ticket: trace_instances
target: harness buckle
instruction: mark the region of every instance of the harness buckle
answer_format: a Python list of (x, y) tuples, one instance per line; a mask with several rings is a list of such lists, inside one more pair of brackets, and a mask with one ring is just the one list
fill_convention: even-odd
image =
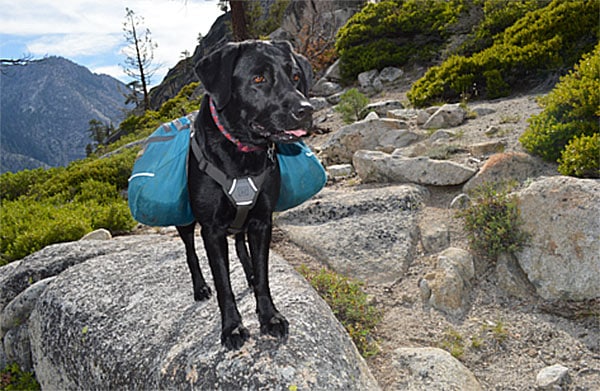
[(231, 187), (228, 191), (228, 194), (237, 206), (243, 206), (252, 205), (254, 202), (258, 192), (258, 189), (255, 184), (251, 177), (246, 177), (244, 178), (233, 178)]

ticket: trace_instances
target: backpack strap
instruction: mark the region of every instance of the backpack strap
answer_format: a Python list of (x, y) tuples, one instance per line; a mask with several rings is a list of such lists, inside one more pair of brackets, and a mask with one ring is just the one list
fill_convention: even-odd
[(274, 166), (264, 171), (260, 175), (237, 178), (231, 178), (207, 159), (206, 158), (195, 137), (191, 136), (191, 147), (198, 164), (199, 169), (204, 172), (219, 184), (228, 198), (236, 207), (236, 215), (229, 229), (230, 233), (237, 233), (242, 231), (242, 228), (247, 218), (248, 213), (254, 206), (268, 173), (272, 170)]

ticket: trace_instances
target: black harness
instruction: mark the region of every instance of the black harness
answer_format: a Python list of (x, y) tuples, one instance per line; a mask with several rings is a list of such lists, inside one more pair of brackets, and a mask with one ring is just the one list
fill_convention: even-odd
[[(249, 176), (238, 178), (232, 178), (218, 168), (207, 159), (197, 140), (192, 132), (191, 143), (191, 149), (198, 163), (199, 169), (205, 173), (219, 184), (228, 198), (236, 208), (236, 215), (232, 223), (229, 228), (229, 233), (238, 233), (243, 231), (243, 226), (246, 221), (248, 213), (254, 206), (266, 178), (276, 166), (272, 164), (260, 174), (255, 176)], [(272, 162), (275, 162), (274, 151), (274, 147), (272, 144), (267, 151), (267, 155)]]

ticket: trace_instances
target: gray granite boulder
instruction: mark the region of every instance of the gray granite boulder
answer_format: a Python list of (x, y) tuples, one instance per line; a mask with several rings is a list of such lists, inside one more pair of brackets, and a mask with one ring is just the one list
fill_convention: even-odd
[[(276, 254), (271, 255), (270, 279), (275, 303), (290, 323), (290, 338), (281, 344), (274, 339), (260, 335), (253, 292), (248, 288), (240, 262), (234, 256), (231, 263), (232, 284), (245, 325), (252, 336), (240, 351), (227, 351), (220, 344), (220, 316), (215, 297), (198, 303), (193, 300), (191, 281), (180, 238), (164, 235), (148, 235), (119, 238), (108, 241), (92, 241), (57, 244), (1, 269), (3, 281), (13, 288), (21, 276), (34, 275), (42, 263), (49, 265), (64, 264), (64, 259), (73, 259), (71, 266), (60, 271), (47, 285), (39, 297), (26, 323), (34, 370), (43, 389), (221, 389), (225, 390), (350, 389), (379, 389), (350, 339), (329, 308), (304, 279)], [(202, 247), (199, 242), (200, 264), (206, 276), (210, 276)], [(13, 327), (8, 332), (22, 337), (20, 330)], [(15, 290), (10, 288), (3, 296), (11, 296)], [(229, 253), (234, 254), (234, 247), (230, 242)]]
[(467, 111), (458, 104), (446, 104), (438, 108), (422, 126), (425, 129), (434, 129), (454, 127), (460, 125), (466, 120)]
[(529, 242), (516, 256), (519, 263), (540, 296), (547, 299), (584, 300), (600, 297), (600, 240), (600, 180), (583, 179), (561, 176), (539, 178), (521, 191), (517, 192), (520, 213), (524, 222), (522, 229), (531, 235)]
[(343, 127), (337, 132), (332, 135), (320, 148), (320, 156), (328, 165), (335, 164), (350, 163), (355, 152), (362, 149), (369, 150), (380, 150), (382, 149), (392, 151), (396, 148), (404, 147), (417, 141), (422, 137), (418, 134), (407, 129), (408, 125), (405, 121), (383, 118), (384, 119), (375, 118), (371, 119), (365, 119)]
[(543, 171), (544, 167), (540, 160), (528, 154), (520, 152), (508, 152), (495, 154), (490, 157), (481, 168), (478, 173), (467, 182), (462, 189), (466, 192), (470, 192), (481, 186), (486, 185), (495, 187), (500, 190), (505, 189), (507, 184), (513, 181), (520, 183), (524, 182), (529, 178), (533, 178), (540, 175)]
[(467, 251), (462, 249), (449, 247), (438, 255), (435, 270), (427, 274), (419, 281), (419, 286), (423, 301), (432, 307), (448, 315), (457, 317), (463, 315), (467, 308), (471, 283), (475, 273), (472, 255)]
[(432, 390), (447, 391), (481, 391), (482, 387), (471, 371), (458, 360), (442, 349), (434, 348), (400, 348), (393, 352), (393, 365), (396, 370), (395, 381), (390, 389), (409, 391), (428, 391)]
[(398, 153), (388, 154), (378, 151), (358, 150), (353, 157), (353, 164), (358, 175), (363, 182), (394, 183), (413, 183), (424, 185), (444, 186), (457, 185), (464, 183), (476, 173), (476, 169), (455, 162), (444, 160), (437, 160), (422, 156), (411, 158), (404, 157)]
[(295, 208), (280, 214), (276, 221), (277, 225), (286, 232), (292, 241), (339, 272), (351, 277), (375, 283), (390, 284), (403, 276), (407, 270), (415, 255), (419, 234), (417, 215), (428, 194), (426, 189), (412, 185), (404, 185), (346, 191), (324, 190), (315, 198)]

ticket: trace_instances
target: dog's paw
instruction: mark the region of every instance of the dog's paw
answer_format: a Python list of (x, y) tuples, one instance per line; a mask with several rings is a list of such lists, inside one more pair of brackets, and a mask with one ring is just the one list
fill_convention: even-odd
[(221, 342), (224, 347), (229, 350), (239, 350), (248, 339), (250, 335), (247, 329), (241, 324), (239, 324), (232, 330), (228, 331), (224, 330), (221, 336)]
[(280, 313), (276, 312), (269, 320), (261, 323), (261, 334), (267, 334), (276, 338), (281, 341), (285, 341), (287, 339), (289, 331), (289, 324), (287, 320)]
[(212, 294), (212, 292), (209, 286), (205, 285), (198, 288), (194, 288), (194, 297), (195, 301), (203, 301), (209, 299)]

